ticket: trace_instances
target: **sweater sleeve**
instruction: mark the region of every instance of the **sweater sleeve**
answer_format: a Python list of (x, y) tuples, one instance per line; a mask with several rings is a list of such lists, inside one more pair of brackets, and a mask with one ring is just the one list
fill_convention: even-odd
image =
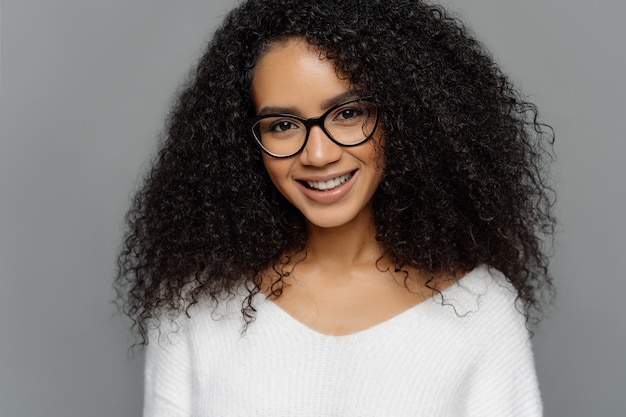
[(540, 417), (542, 413), (542, 406), (535, 369), (531, 345), (523, 316), (514, 308), (510, 298), (504, 300), (498, 308), (491, 311), (489, 329), (483, 336), (481, 353), (474, 372), (468, 399), (468, 416), (475, 417), (494, 417), (498, 416), (521, 417)]
[(149, 336), (149, 342), (146, 348), (144, 375), (144, 396), (143, 417), (188, 417), (192, 415), (192, 379), (190, 351), (187, 335), (183, 326), (163, 326), (160, 330), (153, 331)]

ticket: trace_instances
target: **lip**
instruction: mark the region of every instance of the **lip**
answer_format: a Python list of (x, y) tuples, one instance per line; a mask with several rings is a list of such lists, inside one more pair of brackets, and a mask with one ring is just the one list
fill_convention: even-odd
[[(358, 170), (345, 172), (345, 173), (322, 176), (315, 176), (298, 179), (296, 182), (298, 186), (305, 196), (309, 199), (320, 204), (332, 204), (342, 199), (350, 190), (359, 174), (359, 170)], [(329, 190), (318, 190), (309, 188), (303, 184), (303, 182), (310, 181), (327, 181), (353, 172), (353, 175), (349, 180), (338, 186)]]

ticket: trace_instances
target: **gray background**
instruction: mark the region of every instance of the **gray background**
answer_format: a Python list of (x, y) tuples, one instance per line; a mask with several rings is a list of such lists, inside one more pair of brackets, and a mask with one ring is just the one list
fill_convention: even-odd
[[(124, 322), (113, 314), (111, 282), (128, 198), (151, 154), (164, 116), (177, 88), (233, 1), (117, 0), (2, 0), (0, 11), (1, 60), (0, 113), (0, 416), (94, 417), (140, 416), (142, 356), (126, 359), (130, 341)], [(626, 341), (626, 322), (622, 308), (626, 287), (622, 264), (626, 256), (625, 181), (626, 57), (624, 53), (626, 3), (619, 0), (471, 0), (448, 0), (448, 4), (460, 14), (557, 131), (557, 162), (554, 169), (559, 197), (560, 232), (553, 265), (559, 292), (556, 308), (535, 339), (537, 365), (547, 416), (626, 416)]]

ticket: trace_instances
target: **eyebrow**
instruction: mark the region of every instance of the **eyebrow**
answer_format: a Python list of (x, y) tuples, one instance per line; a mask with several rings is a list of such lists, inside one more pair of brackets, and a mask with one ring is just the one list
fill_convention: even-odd
[[(349, 90), (331, 98), (322, 101), (320, 107), (325, 110), (341, 103), (357, 97), (356, 92)], [(265, 106), (259, 110), (257, 116), (262, 116), (274, 114), (291, 114), (298, 115), (299, 111), (297, 107), (289, 106), (285, 107), (279, 106)]]

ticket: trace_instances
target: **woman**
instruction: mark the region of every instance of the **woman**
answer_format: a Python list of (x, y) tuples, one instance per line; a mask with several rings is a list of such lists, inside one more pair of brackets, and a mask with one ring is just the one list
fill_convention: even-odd
[(540, 318), (542, 296), (551, 291), (543, 242), (554, 230), (551, 194), (542, 177), (552, 141), (550, 129), (538, 122), (534, 105), (524, 101), (475, 40), (439, 7), (412, 0), (365, 0), (347, 4), (331, 1), (250, 0), (231, 12), (218, 30), (171, 114), (164, 143), (128, 215), (129, 226), (116, 283), (125, 309), (147, 347), (144, 416), (536, 416), (542, 413), (526, 324)]

